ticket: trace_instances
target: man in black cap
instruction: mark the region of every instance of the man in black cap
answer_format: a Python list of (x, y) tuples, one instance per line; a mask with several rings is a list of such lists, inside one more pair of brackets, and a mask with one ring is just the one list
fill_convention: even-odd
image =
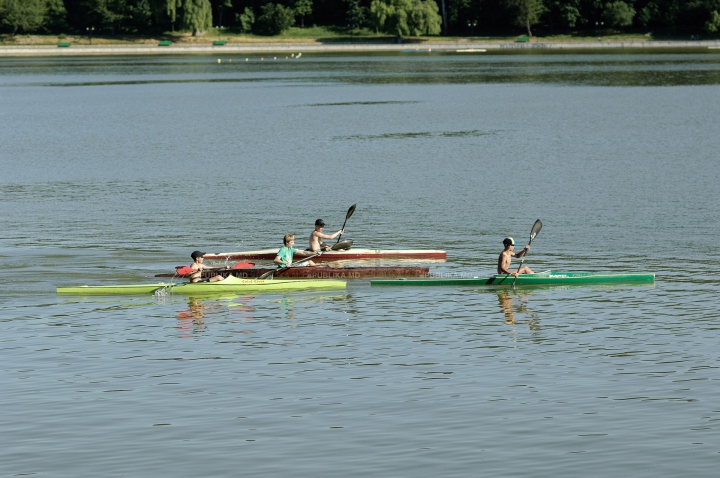
[[(200, 282), (202, 279), (202, 271), (205, 269), (213, 269), (203, 264), (205, 252), (195, 251), (190, 255), (194, 262), (190, 267), (194, 272), (188, 276), (191, 282)], [(209, 282), (219, 281), (225, 278), (219, 274), (208, 279)]]
[(343, 230), (340, 230), (335, 233), (331, 235), (324, 234), (323, 231), (325, 224), (322, 219), (317, 219), (315, 222), (315, 230), (311, 234), (309, 240), (309, 246), (308, 251), (317, 252), (322, 250), (326, 251), (330, 249), (331, 246), (321, 241), (321, 239), (333, 239), (344, 232)]
[(523, 265), (512, 273), (509, 268), (511, 263), (512, 258), (520, 258), (531, 248), (527, 244), (524, 249), (518, 253), (514, 253), (515, 241), (512, 237), (508, 237), (503, 240), (504, 248), (498, 259), (497, 274), (503, 274), (512, 275), (516, 277), (520, 274), (533, 274), (533, 271), (528, 267)]

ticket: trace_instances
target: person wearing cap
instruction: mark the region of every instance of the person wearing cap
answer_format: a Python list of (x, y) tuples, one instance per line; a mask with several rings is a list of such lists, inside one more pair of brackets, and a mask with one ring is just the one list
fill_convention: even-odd
[[(202, 281), (202, 271), (206, 269), (213, 269), (203, 264), (205, 252), (195, 251), (190, 255), (194, 262), (190, 267), (194, 272), (189, 275), (190, 282), (198, 282)], [(213, 282), (222, 280), (225, 278), (221, 275), (216, 275), (206, 280), (209, 282)]]
[(516, 244), (512, 237), (508, 237), (503, 240), (504, 248), (503, 252), (500, 255), (498, 260), (497, 273), (500, 274), (512, 275), (516, 277), (520, 274), (531, 274), (534, 272), (528, 267), (523, 265), (512, 273), (509, 268), (511, 263), (512, 258), (519, 258), (526, 254), (526, 253), (531, 247), (527, 244), (524, 249), (518, 253), (514, 253), (514, 248)]
[(327, 251), (332, 247), (322, 241), (322, 239), (333, 239), (344, 232), (343, 230), (340, 230), (331, 235), (324, 234), (323, 231), (325, 224), (322, 219), (317, 219), (315, 222), (315, 230), (311, 234), (309, 240), (309, 246), (307, 250), (310, 251), (315, 252), (323, 250)]

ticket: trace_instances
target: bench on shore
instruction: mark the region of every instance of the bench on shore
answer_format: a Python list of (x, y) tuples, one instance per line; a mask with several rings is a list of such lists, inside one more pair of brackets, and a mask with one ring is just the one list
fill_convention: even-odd
[(215, 46), (222, 46), (226, 44), (227, 42), (224, 40), (217, 40), (213, 42), (214, 47)]
[(158, 46), (170, 46), (172, 42), (169, 40), (163, 40), (159, 42)]
[(526, 36), (522, 36), (517, 38), (516, 42), (529, 42), (530, 38)]
[(57, 46), (60, 47), (70, 47), (71, 43), (69, 42), (59, 42)]

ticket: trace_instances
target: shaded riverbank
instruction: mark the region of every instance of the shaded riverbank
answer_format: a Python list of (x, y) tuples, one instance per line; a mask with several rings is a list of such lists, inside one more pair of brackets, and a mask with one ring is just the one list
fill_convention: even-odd
[(326, 52), (331, 53), (354, 52), (388, 52), (419, 51), (473, 52), (511, 50), (591, 50), (634, 49), (651, 50), (674, 49), (720, 49), (720, 40), (698, 41), (605, 41), (600, 40), (592, 42), (498, 42), (437, 41), (394, 43), (361, 42), (347, 43), (330, 42), (326, 43), (315, 42), (251, 43), (244, 44), (204, 45), (171, 44), (163, 46), (159, 45), (70, 45), (65, 47), (53, 46), (0, 46), (0, 57), (65, 56), (125, 55), (205, 54), (210, 53), (229, 54), (261, 54), (303, 52)]

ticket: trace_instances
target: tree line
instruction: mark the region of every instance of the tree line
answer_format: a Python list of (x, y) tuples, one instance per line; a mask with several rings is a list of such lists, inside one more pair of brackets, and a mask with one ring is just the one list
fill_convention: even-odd
[(556, 34), (580, 31), (660, 32), (674, 34), (717, 34), (720, 30), (720, 0), (0, 0), (0, 28), (6, 33), (78, 34), (90, 31), (102, 35), (132, 34), (151, 35), (182, 31), (200, 35), (215, 27), (228, 28), (235, 32), (265, 35), (277, 35), (293, 26), (321, 25), (347, 31), (366, 28), (379, 33), (403, 36), (445, 35), (465, 36), (472, 32), (479, 36), (488, 35), (526, 33)]

